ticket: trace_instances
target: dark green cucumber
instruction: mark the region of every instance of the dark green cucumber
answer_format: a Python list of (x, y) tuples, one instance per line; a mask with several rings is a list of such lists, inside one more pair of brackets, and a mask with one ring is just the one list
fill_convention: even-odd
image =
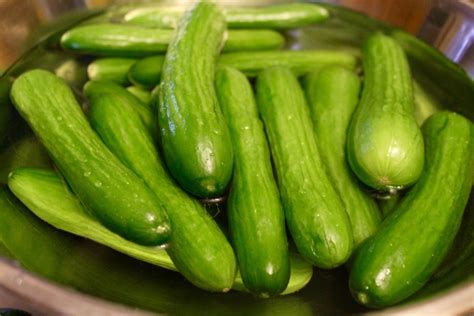
[(362, 181), (371, 187), (382, 190), (391, 190), (411, 185), (418, 179), (423, 169), (424, 157), (423, 137), (415, 119), (412, 86), (413, 85), (407, 60), (401, 47), (389, 37), (377, 32), (365, 42), (363, 50), (364, 84), (360, 103), (353, 115), (348, 133), (347, 142), (348, 159), (353, 170)]
[(129, 83), (128, 76), (128, 72), (130, 68), (137, 60), (130, 58), (102, 58), (94, 61), (88, 65), (87, 70), (88, 76), (90, 80), (107, 80), (115, 82), (122, 85), (125, 85)]
[(376, 203), (367, 193), (362, 190), (346, 159), (345, 151), (346, 145), (346, 136), (351, 117), (359, 100), (360, 81), (356, 73), (339, 66), (330, 66), (318, 72), (310, 73), (306, 79), (306, 91), (318, 147), (322, 160), (331, 181), (339, 195), (351, 222), (354, 239), (354, 246), (358, 247), (363, 241), (375, 233), (381, 221), (381, 215)]
[[(328, 11), (322, 7), (316, 4), (302, 3), (291, 3), (278, 5), (259, 7), (235, 8), (228, 8), (223, 11), (229, 28), (261, 28), (280, 29), (284, 30), (288, 29), (297, 28), (324, 21), (329, 17)], [(132, 10), (125, 15), (124, 20), (128, 23), (150, 27), (164, 27), (173, 28), (177, 26), (177, 22), (184, 9), (177, 7), (153, 7), (151, 8), (139, 8)]]
[(331, 268), (341, 265), (350, 257), (353, 247), (353, 239), (350, 222), (343, 205), (336, 191), (332, 185), (326, 173), (316, 144), (309, 112), (302, 90), (296, 78), (289, 69), (278, 67), (273, 67), (263, 71), (257, 80), (257, 98), (259, 110), (263, 120), (275, 167), (288, 227), (298, 250), (302, 256), (315, 265), (322, 268)]
[(172, 175), (184, 189), (199, 197), (215, 197), (223, 194), (231, 177), (233, 165), (233, 156), (230, 135), (219, 105), (214, 87), (215, 68), (219, 51), (220, 43), (222, 42), (226, 25), (222, 13), (213, 5), (207, 2), (197, 4), (184, 15), (167, 52), (163, 68), (161, 80), (159, 114), (160, 138), (165, 160)]
[(125, 238), (144, 245), (157, 245), (167, 242), (171, 230), (167, 215), (152, 191), (131, 171), (124, 166), (105, 146), (92, 130), (72, 92), (63, 80), (45, 70), (34, 70), (24, 73), (13, 83), (11, 94), (12, 100), (21, 115), (25, 119), (49, 153), (74, 191), (82, 201), (104, 225)]
[(121, 95), (129, 93), (117, 84), (109, 83), (107, 89), (103, 90), (104, 83), (90, 81), (84, 88), (85, 94), (91, 103), (90, 116), (91, 124), (107, 146), (122, 162), (139, 176), (152, 189), (167, 212), (173, 227), (167, 251), (178, 270), (192, 283), (201, 288), (211, 291), (228, 291), (231, 287), (235, 277), (236, 267), (235, 257), (232, 249), (225, 236), (214, 221), (207, 213), (204, 207), (178, 188), (167, 173), (159, 157), (151, 135), (143, 124), (138, 115)]
[[(264, 69), (273, 66), (284, 66), (290, 68), (296, 75), (303, 75), (310, 71), (319, 69), (325, 66), (334, 64), (343, 66), (350, 69), (356, 68), (357, 62), (357, 56), (351, 53), (332, 50), (309, 50), (305, 51), (276, 51), (230, 53), (220, 55), (219, 66), (226, 66), (237, 69), (249, 77), (255, 77)], [(161, 56), (150, 56), (142, 59), (136, 62), (129, 71), (129, 78), (134, 84), (151, 87), (159, 83), (161, 70), (164, 58)]]
[[(138, 26), (114, 24), (92, 24), (90, 25), (79, 26), (68, 31), (61, 36), (61, 44), (63, 48), (67, 50), (85, 54), (104, 56), (127, 57), (139, 57), (153, 55), (166, 52), (169, 44), (172, 40), (174, 35), (174, 30), (155, 29), (151, 29)], [(223, 51), (261, 50), (280, 49), (284, 42), (284, 39), (282, 35), (274, 31), (268, 30), (238, 30), (234, 31), (228, 31), (225, 42), (223, 47)]]
[(439, 112), (430, 117), (423, 125), (426, 149), (426, 164), (421, 178), (393, 212), (386, 218), (377, 234), (361, 247), (353, 265), (350, 277), (350, 288), (355, 298), (364, 305), (377, 308), (391, 305), (401, 301), (417, 291), (425, 284), (444, 258), (459, 228), (464, 210), (467, 202), (473, 181), (474, 163), (474, 126), (468, 119), (451, 112)]
[(142, 102), (142, 103), (151, 107), (150, 102), (151, 104), (152, 97), (151, 92), (141, 87), (132, 85), (126, 88), (127, 91), (133, 95)]
[(263, 128), (250, 84), (245, 76), (237, 70), (230, 68), (221, 68), (216, 75), (216, 88), (221, 107), (225, 116), (231, 135), (235, 158), (233, 176), (230, 191), (227, 202), (227, 208), (230, 230), (244, 284), (250, 291), (264, 297), (277, 294), (284, 290), (290, 277), (290, 272), (284, 214), (277, 185), (273, 177), (270, 155)]

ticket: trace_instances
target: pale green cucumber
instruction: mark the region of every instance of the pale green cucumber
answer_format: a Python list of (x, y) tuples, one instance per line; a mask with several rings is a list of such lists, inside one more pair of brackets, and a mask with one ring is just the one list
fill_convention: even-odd
[(100, 58), (102, 59), (97, 59), (88, 65), (87, 69), (87, 73), (90, 80), (107, 80), (115, 82), (122, 85), (125, 85), (129, 83), (128, 76), (128, 72), (130, 68), (136, 61), (135, 59), (127, 58)]

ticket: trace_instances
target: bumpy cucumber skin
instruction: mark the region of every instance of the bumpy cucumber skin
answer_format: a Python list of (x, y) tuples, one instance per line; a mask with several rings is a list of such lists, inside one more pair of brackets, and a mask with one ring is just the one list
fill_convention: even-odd
[[(174, 30), (158, 29), (151, 29), (138, 26), (114, 24), (93, 24), (76, 27), (63, 34), (61, 38), (61, 44), (64, 49), (80, 53), (101, 56), (126, 57), (141, 57), (153, 55), (166, 52), (170, 42), (172, 41), (174, 34)], [(226, 40), (223, 44), (223, 52), (243, 51), (268, 50), (281, 48), (284, 42), (284, 37), (276, 31), (268, 30), (236, 30), (227, 32)]]
[(306, 93), (311, 112), (311, 116), (314, 127), (314, 132), (322, 160), (331, 181), (339, 195), (351, 222), (354, 239), (354, 244), (356, 248), (365, 240), (376, 232), (381, 221), (381, 215), (376, 203), (367, 193), (362, 190), (346, 159), (345, 151), (346, 145), (346, 135), (352, 114), (359, 100), (360, 81), (356, 73), (339, 66), (330, 66), (316, 73), (310, 73), (306, 79)]
[(297, 248), (303, 257), (315, 265), (322, 268), (331, 268), (341, 265), (350, 257), (353, 247), (353, 239), (350, 222), (339, 196), (329, 180), (320, 157), (313, 132), (309, 111), (307, 107), (303, 92), (296, 78), (289, 69), (278, 67), (273, 67), (263, 71), (257, 80), (257, 101), (260, 113), (262, 117), (270, 146), (288, 226)]
[(226, 25), (222, 14), (212, 3), (199, 3), (184, 15), (169, 48), (163, 67), (160, 92), (159, 113), (160, 138), (165, 160), (172, 175), (185, 190), (199, 197), (215, 197), (223, 194), (231, 177), (233, 165), (233, 155), (230, 135), (218, 102), (214, 86), (215, 68), (219, 51)]
[(128, 73), (128, 77), (131, 82), (139, 86), (143, 86), (147, 88), (152, 88), (159, 84), (160, 80), (161, 73), (164, 60), (164, 56), (150, 56), (142, 59), (136, 62), (130, 69)]
[(458, 230), (472, 185), (474, 168), (474, 128), (471, 122), (458, 114), (447, 112), (439, 112), (428, 119), (422, 127), (426, 146), (426, 162), (424, 171), (420, 179), (398, 206), (384, 221), (377, 234), (362, 246), (352, 267), (349, 285), (355, 299), (366, 306), (378, 308), (391, 305), (401, 301), (420, 289), (428, 280), (445, 256)]
[(220, 292), (229, 290), (234, 280), (236, 271), (236, 260), (232, 249), (224, 234), (206, 211), (203, 206), (179, 189), (167, 173), (159, 157), (150, 134), (138, 116), (133, 110), (133, 105), (125, 104), (130, 99), (120, 98), (121, 94), (128, 94), (126, 90), (115, 84), (109, 87), (105, 93), (101, 93), (102, 85), (92, 81), (87, 84), (85, 90), (87, 95), (93, 96), (90, 100), (91, 105), (90, 116), (91, 124), (111, 151), (128, 167), (144, 180), (147, 185), (154, 191), (160, 202), (166, 210), (173, 226), (173, 230), (166, 250), (179, 271), (192, 283), (203, 289)]
[(168, 217), (151, 190), (134, 174), (124, 166), (120, 162), (104, 145), (92, 130), (70, 89), (63, 80), (44, 70), (33, 70), (22, 74), (17, 78), (12, 87), (11, 96), (16, 108), (28, 123), (49, 153), (74, 191), (83, 202), (105, 226), (125, 238), (144, 245), (158, 245), (167, 242), (171, 229)]
[(240, 272), (246, 287), (252, 292), (264, 297), (280, 293), (286, 288), (290, 276), (290, 272), (284, 214), (277, 185), (273, 177), (270, 155), (262, 123), (259, 118), (258, 111), (250, 84), (245, 76), (237, 70), (230, 68), (220, 68), (216, 75), (216, 89), (222, 110), (227, 121), (231, 135), (235, 158), (232, 182), (227, 204), (229, 226), (239, 265)]
[(394, 40), (387, 36), (377, 33), (369, 38), (364, 44), (363, 53), (363, 59), (365, 79), (360, 103), (353, 115), (348, 133), (347, 142), (348, 159), (353, 170), (362, 181), (375, 189), (386, 190), (395, 189), (411, 185), (418, 179), (423, 169), (424, 157), (423, 137), (415, 119), (414, 112), (412, 81), (408, 64), (402, 49)]
[(128, 76), (128, 72), (131, 67), (136, 61), (136, 59), (126, 58), (100, 58), (102, 59), (97, 59), (88, 65), (87, 69), (87, 73), (90, 80), (109, 80), (117, 83), (123, 85), (129, 84)]
[[(224, 13), (229, 28), (267, 28), (284, 30), (294, 28), (298, 28), (315, 23), (321, 22), (327, 19), (329, 15), (328, 11), (319, 5), (306, 3), (293, 3), (271, 6), (251, 8), (227, 8)], [(152, 27), (165, 27), (172, 28), (176, 27), (178, 18), (182, 13), (179, 8), (141, 8), (133, 10), (126, 14), (124, 19), (127, 23)]]

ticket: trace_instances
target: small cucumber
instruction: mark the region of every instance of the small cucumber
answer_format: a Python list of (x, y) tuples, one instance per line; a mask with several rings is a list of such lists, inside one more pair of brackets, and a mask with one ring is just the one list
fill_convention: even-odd
[(353, 247), (353, 239), (350, 222), (343, 205), (336, 191), (332, 185), (326, 173), (317, 148), (309, 112), (302, 90), (296, 78), (289, 69), (280, 67), (273, 67), (263, 71), (257, 80), (257, 101), (271, 149), (288, 226), (297, 248), (303, 257), (315, 265), (322, 268), (331, 268), (341, 265), (350, 257)]
[(129, 83), (128, 77), (127, 75), (131, 66), (136, 62), (136, 59), (126, 58), (100, 58), (102, 59), (97, 59), (88, 65), (87, 69), (87, 73), (90, 80), (107, 80), (115, 82), (122, 85), (125, 85)]
[(222, 42), (226, 25), (221, 12), (212, 3), (202, 2), (192, 7), (183, 17), (168, 50), (163, 67), (161, 80), (159, 114), (160, 138), (165, 160), (172, 175), (183, 188), (196, 196), (205, 198), (219, 196), (223, 194), (231, 177), (233, 165), (233, 156), (230, 136), (226, 123), (219, 106), (214, 86), (215, 70), (220, 44)]
[(306, 93), (310, 107), (313, 124), (319, 151), (329, 177), (340, 197), (351, 222), (354, 239), (354, 246), (358, 247), (363, 241), (375, 233), (381, 221), (381, 215), (376, 203), (367, 193), (362, 190), (346, 159), (345, 153), (346, 143), (346, 135), (352, 114), (359, 100), (360, 81), (357, 75), (351, 71), (339, 66), (330, 66), (318, 72), (310, 73), (306, 79)]
[[(64, 49), (79, 53), (102, 56), (127, 57), (139, 57), (152, 55), (166, 52), (174, 34), (174, 30), (151, 29), (138, 26), (114, 24), (92, 24), (90, 25), (79, 26), (68, 31), (61, 36), (61, 44)], [(277, 32), (269, 30), (237, 30), (233, 31), (228, 31), (223, 49), (225, 51), (268, 50), (281, 48), (284, 42), (283, 36)]]
[(438, 112), (428, 119), (422, 127), (426, 146), (426, 164), (421, 178), (402, 200), (397, 208), (386, 218), (377, 234), (363, 245), (357, 255), (350, 274), (350, 288), (356, 300), (367, 306), (376, 308), (388, 306), (401, 301), (417, 291), (425, 284), (444, 258), (459, 228), (464, 210), (472, 187), (474, 167), (474, 126), (468, 119), (451, 112)]
[(192, 283), (201, 288), (211, 291), (229, 291), (234, 279), (236, 268), (236, 262), (233, 250), (218, 226), (207, 213), (203, 206), (179, 189), (167, 173), (159, 157), (152, 138), (149, 132), (145, 127), (131, 104), (127, 104), (128, 100), (121, 95), (129, 93), (118, 85), (109, 82), (106, 92), (102, 90), (104, 83), (91, 81), (85, 86), (84, 90), (91, 103), (90, 116), (91, 125), (111, 151), (128, 167), (138, 175), (155, 193), (160, 203), (166, 210), (173, 227), (167, 251), (179, 271)]
[[(46, 226), (52, 228), (47, 223), (59, 229), (94, 241), (142, 261), (150, 263), (169, 270), (177, 271), (177, 269), (164, 249), (153, 247), (145, 247), (126, 240), (106, 228), (88, 214), (77, 198), (68, 188), (58, 174), (51, 170), (44, 170), (29, 168), (22, 168), (14, 171), (9, 184), (15, 195), (37, 216), (44, 221), (40, 221), (34, 216), (25, 214), (25, 218), (29, 216), (35, 218), (38, 226)], [(304, 287), (310, 280), (312, 276), (312, 266), (295, 253), (290, 253), (291, 265), (291, 276), (290, 281), (282, 295), (293, 293)], [(17, 253), (17, 249), (11, 244), (14, 234), (5, 235), (3, 230), (0, 234), (0, 239), (6, 238), (8, 247), (13, 253)], [(241, 276), (238, 272), (232, 288), (241, 291), (248, 291), (244, 286)], [(1, 221), (4, 225), (6, 213), (2, 212), (0, 216)], [(18, 220), (14, 221), (18, 226)], [(61, 240), (67, 239), (62, 236)], [(42, 232), (47, 236), (47, 232)]]
[[(316, 4), (304, 3), (293, 3), (289, 4), (285, 4), (261, 7), (233, 8), (228, 8), (223, 11), (229, 28), (263, 28), (280, 29), (284, 30), (288, 29), (297, 28), (324, 21), (329, 17), (328, 11), (324, 8)], [(164, 27), (173, 28), (177, 26), (177, 22), (183, 11), (181, 8), (153, 7), (151, 8), (139, 8), (132, 10), (125, 15), (124, 20), (128, 23), (150, 27)]]
[(364, 84), (360, 103), (353, 115), (347, 138), (347, 147), (348, 159), (353, 170), (362, 181), (373, 188), (389, 191), (411, 185), (419, 178), (423, 168), (424, 156), (423, 137), (415, 119), (412, 86), (413, 85), (408, 64), (402, 48), (392, 39), (380, 33), (376, 33), (365, 42), (363, 50)]
[(45, 70), (32, 70), (24, 73), (16, 79), (12, 87), (11, 95), (14, 105), (33, 130), (80, 199), (104, 225), (125, 238), (144, 245), (158, 245), (167, 242), (171, 229), (168, 217), (151, 190), (132, 172), (125, 167), (105, 146), (92, 130), (72, 92), (63, 80)]
[[(296, 75), (303, 75), (312, 70), (316, 70), (328, 65), (340, 65), (350, 69), (356, 68), (357, 62), (357, 57), (353, 54), (345, 52), (326, 50), (309, 50), (305, 51), (278, 51), (229, 53), (221, 55), (218, 64), (223, 67), (227, 66), (239, 70), (249, 77), (255, 77), (264, 69), (273, 66), (284, 66), (290, 68)], [(159, 83), (161, 70), (164, 58), (161, 56), (150, 56), (137, 61), (131, 68), (129, 74), (129, 80), (136, 84), (148, 87), (152, 87)]]
[(237, 70), (230, 68), (221, 68), (216, 75), (216, 88), (221, 107), (226, 118), (231, 135), (235, 158), (233, 176), (230, 191), (227, 202), (227, 209), (231, 234), (244, 284), (251, 291), (263, 297), (278, 294), (284, 290), (290, 277), (290, 272), (284, 214), (277, 185), (273, 177), (270, 155), (263, 128), (250, 84), (245, 76)]
[(126, 88), (127, 91), (133, 95), (142, 102), (142, 103), (151, 107), (150, 102), (151, 104), (152, 97), (151, 92), (145, 89), (138, 86), (130, 86)]

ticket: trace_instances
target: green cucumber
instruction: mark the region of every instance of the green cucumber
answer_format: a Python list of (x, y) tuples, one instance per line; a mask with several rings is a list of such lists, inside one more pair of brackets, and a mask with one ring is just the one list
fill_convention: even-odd
[[(222, 54), (218, 62), (220, 66), (226, 66), (237, 69), (249, 77), (255, 77), (264, 69), (273, 66), (283, 66), (288, 67), (293, 70), (296, 75), (303, 75), (312, 70), (316, 70), (328, 65), (337, 64), (352, 69), (356, 67), (357, 63), (357, 57), (352, 53), (333, 50), (308, 50), (306, 51), (278, 51), (256, 52), (246, 52)], [(159, 83), (161, 70), (164, 58), (161, 56), (150, 56), (137, 61), (130, 70), (129, 74), (129, 78), (133, 83), (147, 87), (152, 87)]]
[(381, 221), (381, 216), (376, 203), (367, 193), (362, 190), (345, 157), (346, 135), (352, 114), (359, 100), (360, 81), (357, 75), (351, 71), (339, 66), (330, 66), (318, 72), (310, 73), (306, 79), (306, 92), (319, 151), (329, 177), (339, 195), (351, 222), (354, 239), (354, 246), (358, 247), (361, 243), (376, 232)]
[(263, 297), (278, 294), (284, 290), (290, 277), (290, 272), (284, 214), (277, 185), (273, 177), (270, 155), (263, 128), (250, 84), (245, 76), (237, 70), (230, 68), (221, 68), (216, 75), (216, 91), (231, 134), (235, 157), (233, 177), (227, 203), (227, 210), (231, 234), (244, 284), (251, 291)]
[(151, 190), (132, 172), (125, 167), (105, 146), (92, 130), (71, 90), (63, 80), (45, 70), (32, 70), (24, 73), (16, 79), (12, 87), (11, 95), (14, 105), (33, 130), (80, 199), (104, 225), (125, 238), (144, 245), (156, 245), (165, 243), (169, 237), (171, 229), (168, 217)]
[(138, 99), (144, 104), (149, 105), (151, 108), (150, 102), (151, 104), (152, 97), (151, 92), (141, 87), (137, 86), (130, 86), (126, 88), (127, 91), (133, 95)]
[(136, 61), (135, 59), (127, 58), (100, 58), (102, 59), (97, 59), (88, 65), (87, 69), (87, 73), (90, 80), (107, 80), (115, 82), (122, 85), (125, 85), (129, 83), (128, 77), (127, 75), (130, 68)]
[[(142, 57), (166, 52), (174, 34), (174, 30), (151, 29), (138, 26), (114, 24), (94, 24), (90, 25), (79, 26), (68, 31), (61, 36), (61, 44), (64, 49), (79, 53), (102, 56), (127, 57)], [(275, 31), (267, 30), (238, 30), (234, 31), (228, 31), (223, 49), (223, 51), (268, 50), (281, 48), (284, 42), (283, 36)]]
[(445, 257), (459, 228), (473, 182), (474, 162), (474, 126), (468, 119), (451, 112), (439, 112), (430, 117), (423, 125), (426, 149), (426, 164), (421, 178), (402, 200), (396, 209), (386, 218), (377, 234), (361, 247), (353, 265), (350, 277), (350, 288), (356, 300), (367, 306), (377, 308), (391, 305), (401, 301), (414, 293), (424, 285)]
[[(62, 179), (53, 171), (28, 168), (22, 168), (15, 171), (12, 176), (9, 185), (14, 193), (34, 214), (47, 223), (59, 229), (94, 241), (142, 261), (150, 263), (169, 270), (178, 271), (170, 257), (164, 249), (155, 247), (145, 247), (126, 240), (106, 228), (88, 214), (77, 198), (68, 188)], [(295, 253), (290, 253), (291, 265), (291, 276), (290, 281), (282, 295), (293, 293), (304, 287), (310, 281), (312, 274), (312, 267)], [(238, 272), (232, 288), (241, 291), (247, 291)], [(12, 248), (13, 253), (17, 252)]]
[(0, 183), (6, 184), (8, 180), (8, 176), (10, 172), (20, 167), (50, 168), (52, 165), (51, 160), (46, 150), (36, 138), (29, 136), (24, 138), (23, 138), (11, 145), (0, 154)]
[(161, 80), (159, 114), (160, 138), (165, 160), (172, 175), (183, 188), (196, 196), (205, 198), (218, 196), (223, 194), (231, 177), (233, 165), (233, 156), (230, 135), (224, 118), (220, 110), (214, 86), (215, 68), (219, 51), (220, 43), (222, 42), (226, 25), (221, 12), (213, 5), (207, 2), (197, 4), (184, 15), (167, 52), (163, 67)]
[(385, 218), (391, 213), (395, 210), (399, 203), (401, 195), (401, 192), (395, 192), (394, 194), (390, 194), (379, 199), (378, 202), (382, 215), (383, 218)]
[[(281, 29), (283, 30), (302, 27), (324, 21), (329, 17), (328, 11), (317, 4), (301, 3), (291, 3), (278, 5), (259, 7), (235, 8), (228, 8), (223, 11), (229, 28), (262, 28)], [(182, 14), (184, 8), (176, 7), (156, 7), (146, 8), (133, 9), (124, 16), (124, 21), (128, 23), (150, 27), (161, 27), (176, 28), (178, 19)]]
[(301, 88), (296, 78), (289, 69), (278, 67), (273, 67), (263, 71), (257, 80), (257, 102), (264, 124), (270, 147), (277, 176), (288, 227), (298, 250), (302, 256), (316, 266), (323, 268), (331, 268), (341, 265), (350, 257), (353, 247), (353, 239), (350, 222), (343, 205), (336, 191), (332, 185), (324, 169), (318, 150), (312, 127), (309, 111)]
[(393, 39), (380, 33), (376, 33), (365, 42), (363, 50), (364, 86), (360, 102), (353, 115), (347, 137), (347, 147), (348, 159), (353, 170), (364, 183), (376, 189), (389, 191), (411, 185), (418, 179), (423, 169), (424, 155), (423, 138), (415, 119), (411, 74), (406, 58), (402, 49)]
[(203, 206), (191, 198), (176, 185), (167, 173), (158, 155), (152, 137), (133, 108), (121, 94), (129, 94), (125, 89), (116, 84), (90, 81), (83, 90), (91, 105), (90, 112), (91, 125), (111, 151), (128, 167), (138, 175), (155, 193), (160, 203), (166, 210), (173, 227), (167, 250), (176, 267), (190, 282), (201, 288), (211, 291), (229, 291), (234, 279), (236, 268), (236, 260), (231, 246), (218, 226), (208, 214)]

